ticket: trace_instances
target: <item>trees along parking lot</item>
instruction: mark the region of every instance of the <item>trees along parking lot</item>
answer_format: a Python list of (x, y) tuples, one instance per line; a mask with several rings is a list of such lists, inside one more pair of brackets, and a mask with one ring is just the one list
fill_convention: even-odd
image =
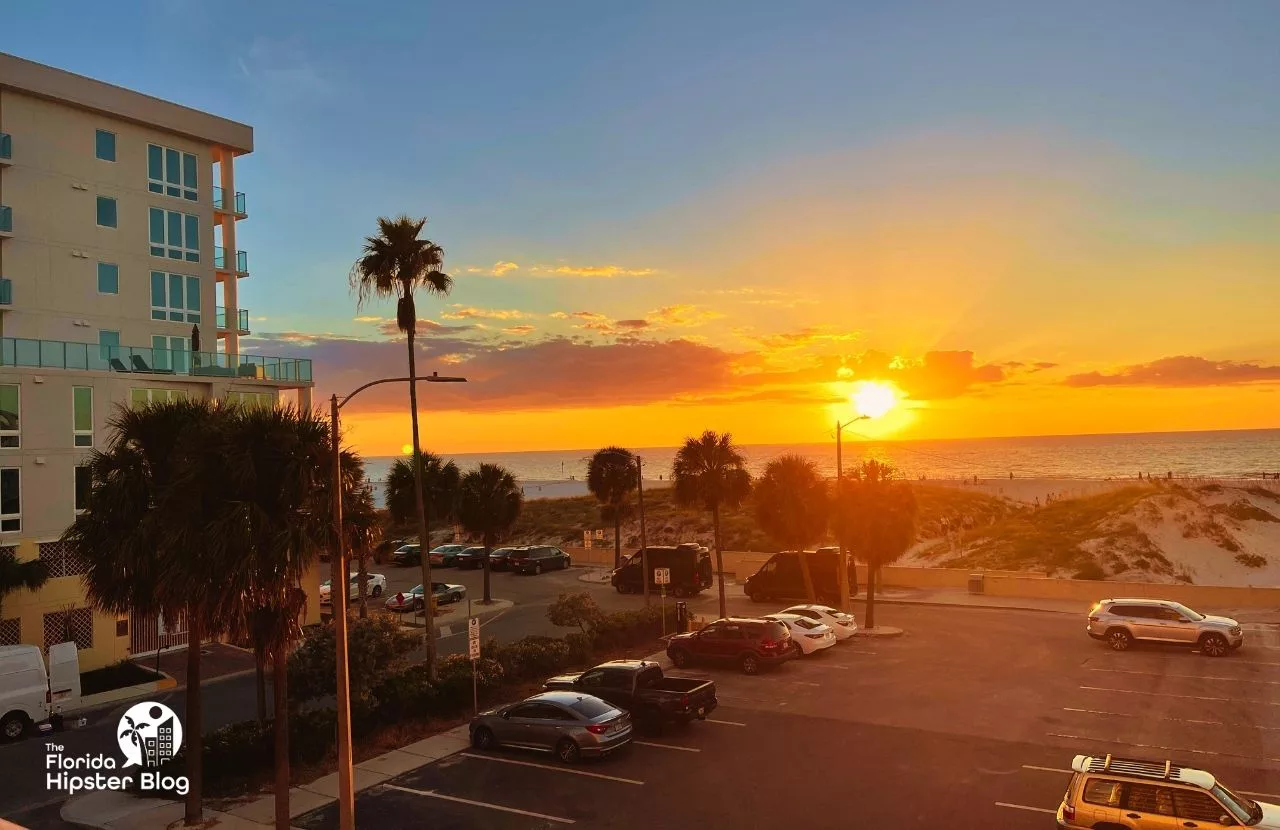
[(917, 505), (914, 492), (892, 466), (868, 459), (844, 479), (835, 497), (832, 524), (835, 534), (841, 543), (868, 566), (867, 609), (863, 624), (867, 628), (875, 628), (875, 590), (879, 567), (895, 560), (907, 551), (914, 540)]
[(596, 451), (591, 458), (588, 466), (587, 485), (589, 490), (601, 504), (602, 519), (614, 523), (614, 569), (620, 567), (620, 552), (621, 548), (620, 529), (622, 520), (629, 514), (629, 496), (637, 487), (637, 468), (635, 456), (627, 450), (616, 446), (609, 446)]
[(509, 530), (516, 521), (523, 504), (523, 497), (519, 486), (511, 473), (499, 465), (481, 463), (476, 469), (462, 476), (459, 487), (458, 514), (460, 522), (467, 531), (481, 536), (485, 552), (483, 560), (483, 602), (491, 602), (489, 555), (499, 536)]
[(783, 455), (769, 462), (760, 478), (756, 480), (753, 489), (756, 519), (762, 530), (785, 550), (794, 550), (799, 559), (806, 596), (811, 603), (817, 599), (809, 561), (803, 549), (825, 536), (830, 508), (830, 493), (826, 482), (818, 475), (815, 463), (799, 455)]

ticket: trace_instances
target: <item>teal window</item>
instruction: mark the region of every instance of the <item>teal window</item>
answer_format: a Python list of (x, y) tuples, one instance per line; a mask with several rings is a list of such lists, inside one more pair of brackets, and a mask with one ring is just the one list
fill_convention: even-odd
[(0, 532), (17, 532), (21, 530), (20, 484), (20, 468), (1, 468), (0, 473)]
[(78, 447), (93, 447), (93, 387), (73, 387), (73, 446)]
[(158, 321), (201, 323), (200, 282), (199, 277), (155, 271), (151, 271), (151, 319)]
[(197, 158), (192, 154), (183, 154), (183, 160), (182, 167), (184, 191), (183, 195), (185, 199), (193, 201), (197, 200)]
[(20, 448), (20, 387), (16, 384), (5, 384), (0, 386), (0, 448)]
[(112, 162), (116, 162), (116, 134), (105, 130), (97, 130), (95, 136), (95, 154), (98, 159)]
[(199, 220), (197, 216), (193, 215), (185, 215), (184, 222), (184, 229), (185, 233), (184, 237), (186, 248), (184, 252), (185, 260), (189, 262), (199, 262)]
[(100, 262), (97, 265), (97, 280), (98, 292), (101, 294), (119, 294), (119, 268), (117, 264)]
[(163, 183), (163, 148), (156, 145), (148, 145), (148, 176), (149, 182), (148, 189), (154, 193), (163, 193), (164, 188)]
[(117, 228), (117, 203), (115, 199), (109, 197), (97, 196), (96, 220), (98, 225), (102, 227)]
[(152, 256), (191, 262), (200, 262), (199, 220), (198, 216), (152, 207), (149, 211), (149, 249)]
[(148, 190), (153, 193), (194, 201), (198, 201), (198, 159), (196, 155), (152, 144), (148, 146)]
[(120, 332), (111, 330), (100, 330), (99, 335), (100, 357), (104, 362), (121, 356), (120, 345)]
[(167, 337), (160, 335), (152, 335), (152, 368), (165, 371), (170, 370), (179, 373), (187, 373), (190, 348), (188, 339), (184, 337)]
[(74, 471), (74, 489), (75, 509), (77, 513), (87, 509), (92, 480), (90, 474), (90, 468), (86, 466), (75, 466)]

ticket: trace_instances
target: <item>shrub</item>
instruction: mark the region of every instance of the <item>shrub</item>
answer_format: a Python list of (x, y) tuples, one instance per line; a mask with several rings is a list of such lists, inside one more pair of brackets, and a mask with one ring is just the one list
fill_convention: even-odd
[(1264, 567), (1268, 561), (1266, 557), (1258, 554), (1238, 553), (1235, 557), (1236, 562), (1246, 567), (1255, 568)]
[(376, 702), (377, 719), (385, 724), (423, 715), (434, 705), (439, 695), (437, 688), (430, 683), (425, 664), (415, 664), (388, 676), (373, 688), (372, 695)]
[(539, 636), (529, 636), (500, 647), (492, 638), (481, 652), (487, 657), (491, 657), (500, 664), (506, 677), (513, 680), (540, 679), (560, 671), (572, 664), (570, 644), (564, 639)]
[(582, 633), (589, 634), (604, 615), (594, 599), (587, 592), (563, 593), (547, 607), (547, 617), (553, 625), (565, 627), (578, 627)]
[[(471, 708), (473, 693), (472, 662), (464, 655), (447, 655), (438, 666), (437, 709), (441, 714), (453, 714)], [(504, 676), (502, 666), (491, 658), (480, 658), (475, 665), (475, 693), (481, 695), (499, 686)]]
[(1085, 580), (1104, 580), (1107, 575), (1106, 571), (1099, 565), (1095, 562), (1090, 561), (1082, 563), (1073, 576), (1074, 579)]
[[(403, 664), (405, 656), (419, 643), (417, 638), (400, 630), (398, 623), (386, 617), (375, 617), (366, 619), (351, 619), (348, 624), (348, 652), (350, 685), (353, 700), (363, 700), (369, 697), (372, 687)], [(335, 694), (335, 641), (332, 622), (311, 631), (288, 658), (288, 678), (290, 697), (296, 703)]]
[(650, 607), (604, 615), (598, 621), (593, 631), (593, 644), (596, 649), (624, 648), (653, 640), (660, 636), (662, 627), (662, 618), (660, 608)]

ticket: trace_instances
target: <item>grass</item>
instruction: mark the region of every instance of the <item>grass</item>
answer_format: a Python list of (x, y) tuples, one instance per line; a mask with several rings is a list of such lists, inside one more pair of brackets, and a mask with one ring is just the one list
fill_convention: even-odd
[(1247, 500), (1241, 499), (1226, 505), (1215, 505), (1211, 508), (1216, 512), (1224, 514), (1233, 519), (1242, 521), (1280, 522), (1280, 518), (1278, 518), (1267, 510), (1257, 507)]
[(89, 695), (159, 680), (162, 676), (127, 660), (123, 660), (117, 663), (81, 674), (81, 695)]

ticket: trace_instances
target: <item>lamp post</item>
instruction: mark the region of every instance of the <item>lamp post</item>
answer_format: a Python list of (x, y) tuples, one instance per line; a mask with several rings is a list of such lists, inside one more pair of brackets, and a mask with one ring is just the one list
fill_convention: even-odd
[[(851, 599), (849, 595), (848, 558), (842, 541), (839, 541), (839, 552), (838, 581), (841, 603), (840, 610), (845, 613), (850, 613), (852, 609)], [(869, 419), (870, 415), (860, 415), (842, 423), (837, 419), (836, 426), (837, 493), (838, 498), (842, 482), (842, 433), (843, 429), (858, 421)]]
[(642, 458), (634, 453), (627, 452), (625, 453), (610, 451), (602, 454), (624, 456), (634, 460), (636, 468), (641, 545), (643, 595), (646, 608), (650, 606), (651, 601), (649, 571), (647, 565), (647, 544), (643, 492)]
[[(338, 780), (339, 830), (355, 830), (347, 630), (348, 582), (342, 512), (342, 488), (339, 411), (359, 393), (370, 387), (386, 383), (404, 383), (412, 381), (407, 377), (379, 379), (362, 385), (340, 400), (336, 394), (332, 395), (330, 412), (333, 473), (333, 520), (336, 549), (333, 553), (330, 597), (335, 637)], [(464, 377), (441, 377), (433, 373), (429, 376), (418, 376), (415, 380), (425, 382), (467, 382)]]

